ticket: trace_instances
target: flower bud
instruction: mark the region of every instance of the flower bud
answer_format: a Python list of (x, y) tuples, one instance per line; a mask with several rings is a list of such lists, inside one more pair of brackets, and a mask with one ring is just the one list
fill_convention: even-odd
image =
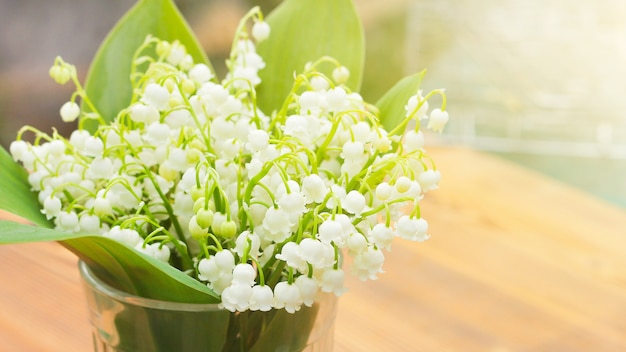
[[(410, 98), (405, 106), (406, 116), (407, 117), (411, 116), (415, 112), (414, 116), (421, 120), (427, 118), (426, 113), (429, 107), (428, 101), (425, 101), (420, 90), (417, 95), (415, 95)], [(415, 110), (419, 104), (422, 104), (416, 112)]]
[(254, 23), (252, 30), (252, 35), (254, 39), (258, 42), (260, 42), (268, 38), (270, 34), (270, 26), (264, 21), (258, 21)]
[[(193, 208), (194, 213), (198, 213), (198, 211), (204, 208), (205, 208), (205, 202), (206, 198), (202, 196), (201, 196), (197, 198), (194, 203)], [(202, 191), (202, 194), (204, 194), (204, 191)], [(192, 200), (193, 198), (193, 192), (192, 194)]]
[(422, 131), (417, 131), (411, 130), (406, 133), (404, 143), (406, 150), (410, 152), (422, 149), (424, 146), (424, 136)]
[[(190, 192), (191, 196), (194, 201), (198, 201), (198, 200), (202, 199), (202, 206), (204, 206), (204, 200), (205, 190), (203, 187), (199, 187), (194, 185), (191, 189)], [(195, 209), (195, 205), (194, 203), (194, 207)]]
[(213, 223), (213, 219), (214, 215), (213, 211), (209, 209), (205, 209), (201, 208), (196, 214), (196, 220), (199, 226), (203, 228), (208, 229), (211, 225)]
[(169, 42), (165, 41), (159, 41), (156, 47), (156, 51), (157, 55), (162, 56), (166, 55), (170, 50), (171, 46), (171, 45)]
[(358, 215), (362, 212), (365, 207), (366, 203), (365, 197), (359, 191), (353, 190), (348, 193), (345, 198), (341, 203), (342, 207), (347, 211), (353, 214)]
[(10, 146), (10, 152), (14, 160), (18, 161), (22, 159), (23, 156), (27, 153), (29, 148), (28, 145), (25, 141), (21, 140), (17, 140), (17, 141), (12, 142)]
[(420, 173), (418, 177), (418, 181), (423, 191), (425, 192), (436, 189), (438, 188), (438, 184), (441, 178), (441, 173), (437, 170), (426, 170)]
[(344, 66), (341, 66), (337, 67), (333, 70), (332, 75), (333, 78), (337, 84), (342, 84), (347, 82), (350, 76), (350, 73), (348, 69)]
[(105, 198), (103, 198), (97, 197), (95, 200), (93, 205), (94, 213), (98, 216), (102, 217), (108, 215), (112, 212), (112, 206), (109, 200)]
[(193, 80), (201, 84), (211, 80), (214, 76), (212, 71), (211, 70), (207, 65), (203, 64), (198, 64), (196, 65), (190, 69), (189, 73), (189, 77)]
[(219, 235), (224, 238), (231, 238), (235, 235), (237, 230), (237, 226), (235, 222), (232, 220), (227, 220), (223, 222), (222, 222), (220, 226), (220, 228)]
[(197, 220), (197, 216), (193, 216), (190, 220), (188, 225), (189, 231), (192, 237), (197, 240), (202, 240), (208, 237), (208, 228), (202, 226), (198, 224)]
[(147, 105), (155, 107), (159, 110), (163, 110), (167, 108), (169, 103), (170, 98), (170, 94), (166, 88), (158, 84), (154, 83), (151, 83), (146, 86), (142, 99)]
[(168, 181), (172, 181), (176, 180), (178, 173), (177, 171), (170, 167), (162, 163), (159, 167), (158, 174)]
[(60, 113), (61, 117), (64, 122), (72, 122), (76, 120), (80, 114), (80, 107), (74, 102), (70, 101), (65, 103), (64, 103), (60, 109)]
[(195, 82), (189, 79), (184, 79), (182, 82), (182, 91), (186, 94), (190, 95), (194, 93), (196, 91), (196, 87)]
[(200, 161), (202, 154), (199, 150), (193, 148), (189, 148), (185, 150), (185, 159), (187, 163), (193, 165)]
[(71, 73), (70, 70), (65, 67), (59, 65), (55, 65), (50, 68), (49, 73), (51, 77), (52, 78), (59, 84), (63, 85), (69, 81), (71, 77)]
[(408, 177), (404, 176), (400, 176), (396, 181), (395, 184), (395, 188), (398, 193), (402, 194), (406, 192), (410, 189), (411, 185), (411, 181)]

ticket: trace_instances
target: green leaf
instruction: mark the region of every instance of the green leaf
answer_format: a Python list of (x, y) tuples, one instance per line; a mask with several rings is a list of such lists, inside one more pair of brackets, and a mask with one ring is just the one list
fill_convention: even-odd
[(167, 264), (145, 255), (114, 240), (100, 236), (79, 234), (70, 234), (51, 229), (25, 225), (7, 221), (0, 221), (0, 244), (19, 243), (41, 241), (58, 241), (87, 263), (100, 278), (112, 286), (129, 293), (147, 298), (178, 302), (199, 303), (219, 303), (219, 297), (205, 285)]
[(267, 66), (258, 73), (262, 81), (258, 89), (258, 105), (268, 114), (274, 110), (278, 110), (292, 88), (294, 73), (304, 72), (305, 63), (315, 61), (324, 56), (330, 56), (336, 59), (351, 72), (347, 86), (354, 91), (358, 91), (361, 83), (364, 61), (364, 37), (361, 23), (351, 0), (286, 0), (269, 15), (266, 20), (271, 27), (270, 38), (258, 44), (258, 52), (264, 59)]
[(17, 163), (14, 161), (10, 155), (4, 148), (0, 147), (0, 209), (4, 210), (28, 220), (38, 225), (45, 227), (52, 227), (51, 224), (41, 212), (41, 207), (36, 195), (31, 190), (26, 171)]
[(386, 93), (379, 100), (376, 104), (379, 110), (381, 122), (387, 131), (391, 131), (392, 130), (402, 123), (406, 115), (405, 106), (410, 97), (417, 93), (426, 71), (420, 71), (422, 72), (403, 78), (397, 83)]
[[(132, 89), (130, 79), (131, 65), (133, 56), (146, 37), (150, 35), (169, 41), (179, 40), (186, 47), (187, 51), (193, 58), (195, 62), (210, 64), (204, 52), (197, 39), (172, 0), (141, 0), (126, 13), (115, 26), (101, 45), (92, 62), (86, 81), (85, 88), (87, 95), (91, 100), (98, 111), (107, 122), (114, 119), (120, 111), (129, 105), (132, 95)], [(91, 121), (87, 124), (90, 129), (95, 129), (95, 121)]]

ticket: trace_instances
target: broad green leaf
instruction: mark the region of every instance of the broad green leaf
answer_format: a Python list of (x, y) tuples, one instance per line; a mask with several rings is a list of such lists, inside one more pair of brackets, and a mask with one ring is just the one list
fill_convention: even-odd
[(420, 85), (426, 71), (422, 71), (422, 72), (403, 78), (381, 97), (376, 104), (379, 110), (381, 122), (387, 131), (391, 131), (404, 121), (406, 115), (405, 106), (410, 97), (417, 93)]
[[(286, 0), (271, 13), (266, 20), (271, 27), (270, 38), (258, 44), (258, 52), (264, 59), (267, 66), (258, 73), (262, 81), (259, 87), (258, 104), (268, 115), (274, 110), (278, 110), (292, 88), (294, 73), (303, 72), (306, 63), (315, 61), (324, 56), (329, 56), (334, 58), (350, 70), (350, 78), (346, 85), (355, 92), (360, 88), (364, 62), (364, 41), (362, 25), (351, 0)], [(323, 73), (330, 74), (331, 71)]]
[[(94, 106), (107, 122), (114, 119), (118, 112), (127, 107), (131, 101), (132, 91), (130, 80), (131, 64), (133, 56), (137, 49), (148, 35), (169, 41), (179, 40), (187, 48), (187, 52), (193, 57), (195, 62), (210, 64), (198, 41), (172, 0), (141, 0), (126, 13), (115, 26), (101, 45), (93, 60), (86, 80), (85, 89)], [(94, 128), (96, 122), (89, 121), (88, 128)]]
[(179, 302), (198, 303), (214, 303), (219, 302), (218, 296), (206, 286), (167, 264), (145, 255), (111, 239), (100, 236), (79, 234), (70, 234), (51, 229), (25, 225), (7, 221), (0, 221), (0, 244), (5, 244), (44, 241), (59, 241), (89, 265), (99, 277), (113, 286), (126, 292), (147, 298)]
[(4, 148), (0, 147), (0, 209), (4, 210), (21, 217), (43, 227), (51, 227), (50, 223), (40, 211), (41, 208), (36, 195), (31, 190), (27, 177), (26, 171), (18, 164), (14, 161), (10, 155)]

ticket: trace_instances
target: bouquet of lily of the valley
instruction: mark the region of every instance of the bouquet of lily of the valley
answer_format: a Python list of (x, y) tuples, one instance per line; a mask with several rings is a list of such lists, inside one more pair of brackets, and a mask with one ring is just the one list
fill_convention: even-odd
[[(419, 203), (425, 193), (437, 187), (440, 175), (424, 149), (423, 126), (439, 132), (448, 120), (442, 89), (424, 93), (419, 89), (422, 73), (403, 79), (374, 105), (364, 101), (357, 91), (361, 77), (363, 52), (360, 26), (350, 1), (287, 1), (265, 19), (256, 7), (242, 19), (233, 42), (226, 77), (218, 78), (170, 1), (144, 0), (131, 10), (110, 35), (94, 61), (85, 86), (78, 82), (76, 68), (57, 57), (49, 73), (59, 84), (73, 83), (77, 90), (60, 109), (62, 121), (78, 121), (78, 128), (68, 138), (23, 127), (10, 147), (11, 158), (2, 150), (1, 207), (31, 221), (39, 227), (0, 221), (0, 242), (7, 243), (41, 240), (59, 240), (114, 286), (142, 297), (192, 303), (216, 303), (233, 312), (280, 309), (292, 313), (313, 304), (320, 292), (343, 294), (345, 269), (364, 280), (377, 278), (394, 236), (417, 241), (427, 240), (428, 223), (421, 216)], [(156, 21), (140, 28), (129, 24), (152, 15), (170, 16), (164, 25)], [(430, 109), (428, 99), (435, 95), (443, 97), (441, 107)], [(299, 26), (298, 17), (310, 19), (308, 26)], [(343, 256), (351, 257), (349, 266), (343, 264)]]

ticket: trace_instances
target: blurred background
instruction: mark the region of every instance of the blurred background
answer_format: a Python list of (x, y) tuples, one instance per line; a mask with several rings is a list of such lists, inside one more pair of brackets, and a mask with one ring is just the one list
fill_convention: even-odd
[[(430, 139), (432, 143), (463, 145), (492, 153), (554, 177), (616, 204), (626, 207), (626, 42), (626, 2), (619, 0), (583, 0), (575, 2), (563, 0), (438, 0), (354, 0), (364, 24), (367, 42), (366, 72), (361, 94), (373, 103), (403, 75), (427, 69), (424, 89), (446, 88), (451, 121), (443, 135)], [(71, 86), (58, 86), (48, 77), (48, 70), (57, 55), (76, 65), (83, 79), (99, 44), (120, 16), (134, 4), (135, 0), (19, 0), (0, 0), (0, 143), (7, 148), (21, 126), (27, 123), (49, 133), (53, 125), (66, 133), (75, 127), (61, 122), (57, 112), (71, 93)], [(222, 72), (237, 21), (251, 6), (260, 5), (267, 14), (280, 0), (178, 0), (177, 4), (195, 31), (217, 70)]]

